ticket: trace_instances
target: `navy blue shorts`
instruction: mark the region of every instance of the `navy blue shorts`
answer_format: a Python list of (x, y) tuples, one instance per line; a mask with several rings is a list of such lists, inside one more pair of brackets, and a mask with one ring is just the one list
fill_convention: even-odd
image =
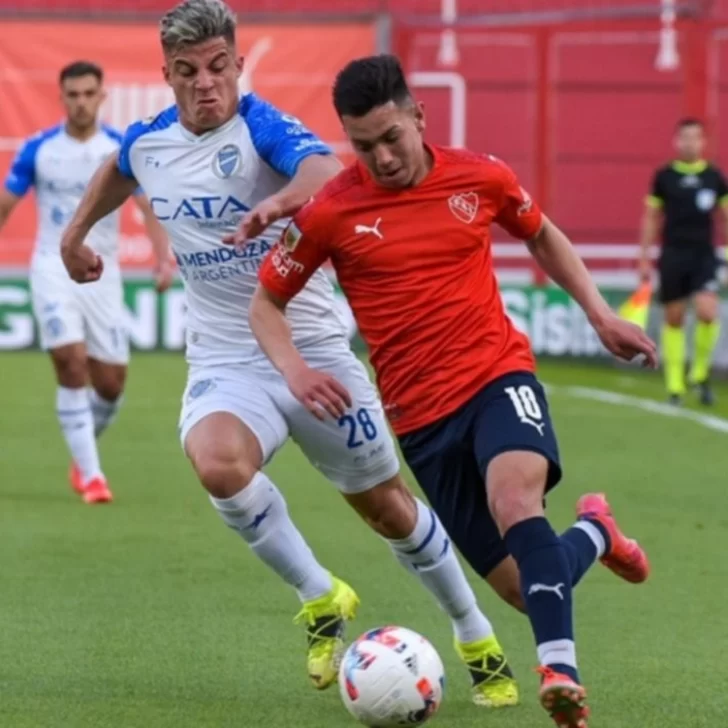
[(509, 554), (487, 504), (485, 475), (489, 462), (501, 453), (509, 451), (531, 451), (542, 454), (549, 462), (546, 491), (555, 486), (561, 478), (558, 447), (543, 388), (532, 373), (524, 372), (510, 374), (493, 381), (456, 411), (434, 423), (399, 438), (404, 457), (418, 482), (460, 552), (477, 573), (485, 577)]

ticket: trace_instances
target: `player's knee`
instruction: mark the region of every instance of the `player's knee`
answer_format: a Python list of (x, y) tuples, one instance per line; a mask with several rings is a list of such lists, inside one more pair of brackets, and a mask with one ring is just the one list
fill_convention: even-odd
[(695, 312), (697, 320), (703, 323), (709, 324), (717, 319), (719, 310), (719, 304), (717, 296), (702, 296), (696, 300)]
[(502, 534), (506, 532), (515, 524), (543, 513), (543, 498), (548, 472), (548, 462), (542, 455), (532, 452), (507, 452), (496, 457), (489, 465), (486, 477), (488, 501), (490, 510)]
[(664, 315), (665, 323), (669, 326), (675, 328), (679, 328), (683, 326), (684, 322), (685, 312), (683, 308), (678, 306), (668, 306), (665, 309)]
[(385, 538), (390, 539), (400, 539), (408, 537), (415, 529), (417, 517), (417, 509), (414, 498), (400, 476), (396, 477), (363, 493), (347, 496), (349, 502), (372, 529)]
[(195, 456), (191, 456), (194, 468), (203, 486), (214, 498), (228, 498), (235, 495), (248, 485), (258, 471), (239, 454), (230, 452), (216, 452), (202, 452)]
[(110, 402), (114, 402), (122, 396), (125, 384), (126, 376), (126, 371), (120, 369), (111, 372), (99, 380), (94, 382), (94, 388), (100, 397)]
[(126, 381), (127, 369), (125, 365), (110, 364), (89, 358), (88, 363), (91, 382), (94, 389), (100, 397), (109, 402), (115, 402), (122, 395)]

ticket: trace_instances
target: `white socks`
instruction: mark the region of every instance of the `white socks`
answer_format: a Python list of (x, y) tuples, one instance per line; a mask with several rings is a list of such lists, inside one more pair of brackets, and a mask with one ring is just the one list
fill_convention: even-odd
[(114, 401), (110, 401), (103, 398), (92, 388), (88, 388), (89, 396), (93, 419), (95, 436), (98, 438), (108, 427), (114, 420), (121, 406), (123, 397), (121, 396)]
[(407, 539), (388, 541), (399, 561), (420, 579), (423, 584), (433, 595), (439, 605), (451, 619), (456, 637), (462, 644), (481, 640), (493, 635), (492, 625), (477, 605), (475, 596), (467, 580), (447, 534), (436, 515), (416, 498), (418, 515), (415, 529)]
[(290, 518), (284, 498), (272, 481), (263, 472), (258, 472), (248, 486), (231, 498), (221, 499), (210, 496), (210, 500), (227, 525), (238, 532), (261, 560), (297, 591), (301, 601), (306, 602), (319, 598), (329, 593), (333, 587), (331, 576), (317, 561), (311, 550)]
[[(239, 533), (260, 559), (297, 590), (301, 601), (310, 601), (326, 595), (332, 588), (331, 576), (318, 562), (290, 518), (283, 497), (275, 485), (263, 473), (258, 472), (248, 486), (231, 498), (221, 499), (210, 496), (210, 500), (227, 525)], [(432, 593), (440, 607), (451, 617), (456, 638), (463, 643), (470, 643), (490, 637), (493, 633), (492, 625), (479, 609), (473, 592), (458, 561), (446, 532), (434, 513), (417, 500), (418, 517), (414, 532), (406, 539), (388, 541), (398, 560), (419, 578), (426, 588)]]
[(66, 442), (73, 460), (79, 469), (85, 484), (95, 478), (102, 476), (94, 431), (94, 422), (87, 389), (85, 387), (74, 389), (59, 387), (57, 391), (56, 408), (58, 419)]
[(605, 538), (596, 526), (588, 521), (584, 520), (578, 520), (573, 526), (573, 528), (577, 528), (583, 531), (595, 545), (597, 552), (596, 559), (600, 559), (605, 554), (606, 548)]
[(563, 639), (539, 644), (537, 647), (537, 652), (540, 665), (546, 666), (553, 665), (565, 665), (576, 670), (577, 668), (575, 645), (574, 641), (569, 639)]

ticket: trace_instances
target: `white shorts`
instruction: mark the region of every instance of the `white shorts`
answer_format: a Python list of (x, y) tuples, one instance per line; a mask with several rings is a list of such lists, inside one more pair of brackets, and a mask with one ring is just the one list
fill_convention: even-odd
[(44, 351), (75, 343), (85, 343), (89, 357), (111, 364), (127, 364), (129, 360), (129, 343), (123, 299), (123, 285), (119, 268), (105, 270), (100, 280), (94, 283), (78, 284), (71, 280), (61, 261), (54, 258), (45, 259), (41, 258), (33, 261), (30, 273), (30, 281), (33, 311), (39, 327), (40, 344)]
[(347, 388), (353, 399), (352, 409), (338, 422), (328, 415), (324, 421), (319, 420), (294, 398), (282, 376), (270, 365), (230, 365), (191, 368), (183, 398), (179, 425), (182, 447), (193, 425), (214, 412), (228, 412), (239, 418), (257, 437), (266, 464), (290, 435), (313, 465), (343, 492), (351, 494), (365, 491), (395, 476), (400, 468), (396, 451), (378, 395), (363, 365), (347, 347), (338, 348), (320, 351), (311, 356), (304, 355), (310, 365), (333, 375)]

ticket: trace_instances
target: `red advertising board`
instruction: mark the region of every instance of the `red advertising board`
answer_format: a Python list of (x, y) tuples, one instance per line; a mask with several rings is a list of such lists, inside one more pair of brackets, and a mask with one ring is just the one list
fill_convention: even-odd
[[(155, 24), (121, 24), (17, 21), (0, 23), (0, 174), (4, 177), (21, 142), (39, 129), (57, 124), (62, 118), (58, 87), (58, 70), (71, 61), (82, 59), (98, 62), (105, 70), (108, 95), (102, 114), (104, 121), (122, 130), (135, 120), (154, 114), (174, 102), (170, 89), (165, 85), (161, 72), (162, 58)], [(329, 96), (335, 73), (351, 58), (372, 53), (375, 47), (375, 29), (368, 24), (326, 24), (322, 25), (245, 25), (239, 30), (238, 43), (247, 60), (240, 91), (252, 90), (291, 114), (299, 117), (340, 153), (348, 150)], [(0, 267), (24, 267), (28, 262), (35, 232), (35, 211), (31, 194), (15, 211), (0, 234)], [(132, 204), (124, 209), (121, 245), (122, 264), (127, 267), (149, 267), (149, 246)]]

